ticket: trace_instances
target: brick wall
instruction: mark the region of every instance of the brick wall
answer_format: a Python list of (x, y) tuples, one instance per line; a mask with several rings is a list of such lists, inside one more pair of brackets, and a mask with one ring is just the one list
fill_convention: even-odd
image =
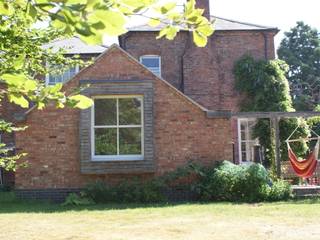
[[(226, 119), (208, 119), (202, 109), (164, 81), (157, 78), (139, 64), (132, 58), (128, 57), (124, 52), (116, 47), (112, 47), (109, 51), (99, 58), (94, 65), (81, 71), (74, 79), (66, 84), (64, 88), (69, 89), (79, 85), (79, 81), (91, 79), (98, 80), (132, 80), (142, 79), (146, 81), (152, 81), (154, 86), (154, 149), (156, 169), (154, 173), (138, 175), (148, 177), (155, 175), (159, 175), (183, 165), (192, 160), (205, 164), (218, 160), (232, 160), (232, 154), (230, 121)], [(29, 162), (29, 167), (25, 169), (19, 169), (16, 173), (16, 189), (76, 188), (82, 187), (91, 180), (101, 179), (109, 182), (131, 177), (134, 174), (92, 174), (88, 175), (80, 173), (79, 140), (79, 110), (71, 109), (57, 109), (50, 107), (43, 111), (35, 110), (28, 115), (25, 124), (29, 126), (27, 130), (16, 134), (16, 144), (20, 151), (29, 152), (26, 158)]]
[[(187, 32), (180, 32), (174, 40), (170, 41), (163, 39), (155, 41), (158, 32), (131, 32), (122, 37), (122, 47), (138, 60), (140, 56), (148, 54), (155, 55), (160, 55), (162, 60), (162, 77), (178, 89), (183, 90), (185, 94), (210, 110), (227, 110), (238, 111), (241, 97), (234, 89), (234, 83), (233, 68), (236, 61), (245, 54), (249, 54), (258, 59), (273, 59), (275, 54), (273, 37), (275, 33), (266, 31), (216, 31), (210, 39), (208, 45), (204, 48), (198, 48), (193, 44), (192, 39)], [(184, 81), (184, 90), (181, 86), (183, 85), (182, 81)]]

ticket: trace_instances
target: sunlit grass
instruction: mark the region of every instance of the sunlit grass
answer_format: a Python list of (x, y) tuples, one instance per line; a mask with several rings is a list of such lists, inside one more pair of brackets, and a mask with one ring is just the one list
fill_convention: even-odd
[(48, 203), (30, 202), (18, 202), (11, 196), (0, 194), (0, 239), (92, 239), (167, 239), (247, 239), (275, 239), (280, 240), (295, 239), (319, 239), (320, 233), (320, 201), (316, 200), (295, 201), (284, 203), (240, 204), (222, 203), (198, 204), (200, 203), (173, 205), (168, 204), (158, 205), (141, 205), (137, 204), (121, 205), (116, 204), (73, 207), (65, 207)]

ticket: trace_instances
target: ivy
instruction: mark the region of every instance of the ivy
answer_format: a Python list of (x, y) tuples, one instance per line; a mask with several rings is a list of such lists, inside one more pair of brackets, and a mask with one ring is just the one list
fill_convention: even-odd
[[(250, 56), (244, 56), (235, 63), (234, 72), (236, 81), (235, 85), (237, 90), (246, 97), (244, 99), (241, 103), (241, 111), (257, 111), (273, 112), (277, 111), (282, 112), (292, 112), (296, 110), (293, 108), (288, 81), (286, 78), (286, 73), (288, 70), (288, 66), (283, 60), (256, 60)], [(280, 132), (280, 138), (281, 144), (280, 148), (281, 158), (283, 161), (287, 161), (287, 148), (285, 141), (295, 128), (299, 125), (298, 131), (294, 134), (293, 138), (309, 136), (310, 132), (305, 120), (298, 118), (291, 118), (289, 119), (282, 119), (279, 124)], [(271, 132), (270, 121), (267, 119), (263, 119), (258, 121), (254, 129), (254, 136), (259, 138), (260, 144), (264, 147), (266, 159), (266, 164), (270, 166), (274, 169), (275, 165), (274, 146), (271, 140)], [(308, 149), (307, 145), (304, 143), (296, 143), (291, 146), (298, 155), (304, 155)]]

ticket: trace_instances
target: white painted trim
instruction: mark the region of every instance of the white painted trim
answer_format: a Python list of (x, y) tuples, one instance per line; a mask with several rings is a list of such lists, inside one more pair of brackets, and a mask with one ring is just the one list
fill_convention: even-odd
[[(143, 58), (150, 59), (157, 58), (159, 61), (159, 76), (157, 77), (161, 77), (162, 73), (162, 67), (161, 56), (157, 55), (142, 55), (141, 57), (140, 55), (139, 61), (142, 65), (142, 60)], [(145, 66), (148, 70), (154, 73), (156, 73), (152, 70), (156, 68), (150, 68)]]
[[(117, 125), (113, 125), (107, 126), (104, 125), (100, 126), (94, 126), (94, 104), (91, 108), (91, 127), (90, 125), (91, 132), (90, 136), (91, 140), (91, 160), (94, 161), (131, 161), (144, 160), (144, 104), (144, 100), (143, 95), (104, 95), (100, 96), (93, 96), (92, 99), (117, 99), (116, 104), (117, 102)], [(117, 155), (95, 155), (95, 145), (94, 130), (97, 128), (117, 128)], [(124, 98), (136, 98), (140, 99), (141, 103), (141, 125), (123, 125), (119, 126), (119, 100)], [(141, 154), (137, 154), (119, 155), (119, 128), (141, 128)]]
[(249, 161), (242, 161), (242, 155), (241, 142), (242, 144), (241, 135), (241, 121), (256, 121), (256, 118), (238, 118), (237, 121), (238, 137), (238, 150), (239, 160), (239, 164), (251, 164), (251, 162)]

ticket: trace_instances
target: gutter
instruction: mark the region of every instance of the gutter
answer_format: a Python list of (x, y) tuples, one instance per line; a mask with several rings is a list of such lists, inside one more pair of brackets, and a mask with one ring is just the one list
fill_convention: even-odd
[(181, 56), (181, 80), (180, 89), (184, 94), (185, 87), (184, 82), (185, 84), (184, 77), (184, 58), (187, 51), (187, 48), (190, 44), (189, 45), (190, 41), (190, 32), (188, 32), (187, 35), (187, 37), (183, 52)]

